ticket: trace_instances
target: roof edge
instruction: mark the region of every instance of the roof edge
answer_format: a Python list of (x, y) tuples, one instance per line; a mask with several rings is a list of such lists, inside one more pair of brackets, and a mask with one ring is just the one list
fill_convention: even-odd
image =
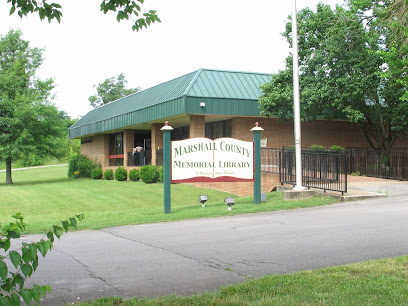
[(222, 72), (235, 73), (252, 74), (265, 75), (272, 76), (273, 74), (274, 73), (257, 72), (240, 71), (236, 70), (230, 70), (216, 69), (202, 68), (199, 70), (204, 71), (209, 71)]
[(183, 94), (182, 95), (182, 96), (186, 96), (192, 87), (195, 83), (201, 73), (203, 69), (199, 69), (199, 71), (198, 69), (195, 75), (188, 86), (187, 87)]

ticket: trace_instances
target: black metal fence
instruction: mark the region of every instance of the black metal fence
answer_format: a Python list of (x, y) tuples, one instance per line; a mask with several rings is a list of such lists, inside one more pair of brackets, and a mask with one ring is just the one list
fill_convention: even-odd
[(134, 152), (128, 152), (127, 166), (140, 166), (147, 165), (151, 163), (151, 150), (142, 150), (144, 151), (132, 153)]
[(347, 156), (349, 173), (357, 173), (361, 175), (383, 178), (401, 180), (408, 180), (408, 150), (400, 149), (390, 152), (376, 151), (360, 148), (347, 148), (345, 151)]
[(273, 173), (279, 174), (279, 165), (280, 161), (279, 152), (283, 149), (273, 148), (261, 148), (261, 170), (262, 172)]
[[(302, 150), (301, 156), (302, 158), (302, 185), (311, 188), (316, 188), (326, 190), (338, 191), (343, 193), (347, 191), (347, 158), (345, 154), (322, 151), (318, 151)], [(279, 154), (280, 163), (279, 170), (281, 183), (296, 184), (296, 174), (295, 151), (282, 149)]]

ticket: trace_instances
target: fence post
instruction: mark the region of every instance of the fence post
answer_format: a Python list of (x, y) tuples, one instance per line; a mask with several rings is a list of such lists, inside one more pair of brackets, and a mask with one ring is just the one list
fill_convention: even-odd
[(174, 129), (168, 125), (168, 121), (166, 121), (164, 126), (160, 129), (163, 131), (163, 173), (164, 195), (164, 214), (170, 214), (171, 212), (171, 156), (171, 131)]

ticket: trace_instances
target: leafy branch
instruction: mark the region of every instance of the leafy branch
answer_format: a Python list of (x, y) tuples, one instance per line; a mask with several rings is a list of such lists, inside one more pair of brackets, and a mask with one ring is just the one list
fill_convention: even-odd
[(18, 249), (10, 250), (11, 240), (20, 238), (21, 233), (25, 230), (26, 224), (23, 217), (20, 213), (11, 216), (16, 220), (3, 227), (0, 222), (0, 250), (4, 249), (4, 255), (0, 255), (0, 305), (20, 305), (20, 296), (29, 306), (32, 300), (39, 304), (41, 296), (45, 297), (50, 288), (48, 285), (35, 285), (30, 289), (24, 288), (25, 282), (38, 267), (38, 252), (44, 257), (52, 249), (55, 237), (59, 239), (64, 233), (73, 228), (77, 230), (77, 222), (83, 220), (83, 215), (81, 214), (69, 218), (56, 225), (54, 225), (47, 231), (39, 242), (27, 243), (22, 243), (22, 247)]
[[(132, 31), (138, 31), (144, 27), (146, 28), (151, 24), (155, 22), (162, 22), (154, 10), (150, 10), (147, 12), (142, 14), (142, 10), (141, 5), (144, 4), (144, 0), (102, 0), (100, 7), (101, 11), (105, 14), (110, 11), (117, 12), (116, 18), (118, 22), (124, 19), (128, 20), (132, 19), (134, 23), (132, 26)], [(39, 0), (38, 2), (35, 0), (7, 0), (8, 3), (11, 3), (10, 16), (16, 12), (22, 18), (29, 13), (38, 13), (41, 20), (47, 18), (49, 22), (55, 18), (59, 23), (61, 22), (62, 12), (61, 13), (62, 5), (55, 3), (47, 3), (47, 0)]]

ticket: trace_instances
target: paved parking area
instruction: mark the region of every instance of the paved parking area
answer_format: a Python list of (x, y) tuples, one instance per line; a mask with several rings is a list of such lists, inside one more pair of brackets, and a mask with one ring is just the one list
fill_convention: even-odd
[[(55, 304), (70, 303), (105, 296), (119, 295), (126, 297), (152, 297), (171, 294), (186, 295), (215, 290), (223, 285), (231, 284), (273, 273), (287, 273), (360, 261), (408, 254), (408, 183), (382, 182), (374, 184), (361, 184), (354, 187), (366, 191), (376, 191), (381, 188), (388, 193), (388, 197), (361, 201), (347, 202), (321, 207), (207, 219), (109, 228), (97, 231), (82, 231), (69, 233), (55, 244), (55, 250), (42, 260), (32, 280), (39, 284), (49, 284), (53, 289), (43, 304)], [(36, 240), (38, 236), (25, 236), (24, 241)]]

